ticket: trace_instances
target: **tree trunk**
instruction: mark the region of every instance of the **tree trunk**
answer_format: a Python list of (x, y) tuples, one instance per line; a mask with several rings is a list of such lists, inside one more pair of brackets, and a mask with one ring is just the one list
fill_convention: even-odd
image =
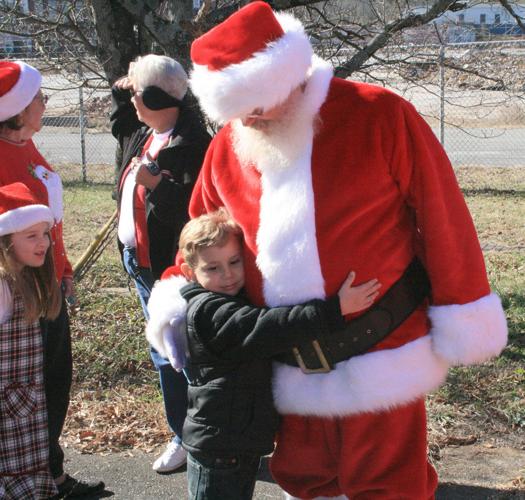
[(91, 0), (95, 28), (98, 41), (96, 50), (98, 61), (102, 64), (110, 85), (117, 79), (127, 73), (130, 62), (139, 55), (139, 49), (134, 28), (134, 18), (123, 8), (118, 0)]

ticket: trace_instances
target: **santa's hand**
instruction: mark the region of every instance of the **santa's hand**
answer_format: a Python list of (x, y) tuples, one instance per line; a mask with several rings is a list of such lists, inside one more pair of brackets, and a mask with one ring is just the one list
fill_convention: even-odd
[(186, 365), (186, 358), (187, 344), (185, 332), (185, 325), (181, 324), (181, 321), (176, 321), (172, 320), (169, 326), (165, 326), (163, 331), (164, 343), (168, 359), (173, 368), (179, 373)]

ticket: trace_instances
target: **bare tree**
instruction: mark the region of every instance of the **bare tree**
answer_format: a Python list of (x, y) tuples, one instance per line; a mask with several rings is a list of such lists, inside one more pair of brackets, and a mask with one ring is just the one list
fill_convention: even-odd
[[(189, 46), (194, 38), (221, 21), (246, 1), (204, 0), (199, 11), (195, 11), (191, 0), (82, 0), (46, 2), (29, 1), (30, 13), (25, 9), (26, 3), (19, 0), (0, 0), (0, 33), (9, 33), (35, 40), (42, 51), (49, 52), (50, 47), (60, 54), (62, 60), (76, 59), (87, 65), (90, 56), (102, 67), (106, 79), (111, 83), (126, 71), (130, 61), (140, 54), (154, 52), (169, 54), (187, 65), (189, 61)], [(269, 3), (277, 10), (297, 9), (307, 22), (307, 28), (325, 57), (338, 57), (337, 74), (346, 77), (368, 65), (380, 50), (396, 41), (396, 37), (408, 29), (427, 24), (449, 10), (456, 10), (466, 5), (459, 0), (435, 0), (427, 5), (424, 13), (415, 14), (408, 0), (274, 0)]]
[[(302, 19), (318, 54), (333, 62), (337, 76), (369, 80), (384, 85), (423, 87), (429, 94), (437, 94), (444, 78), (454, 82), (459, 93), (464, 92), (466, 84), (481, 89), (515, 90), (522, 83), (518, 81), (519, 74), (506, 52), (488, 55), (475, 51), (442, 50), (444, 37), (442, 29), (432, 23), (445, 13), (466, 8), (471, 0), (428, 0), (423, 4), (410, 0), (271, 0), (270, 5), (277, 10), (291, 10)], [(53, 56), (49, 63), (55, 67), (74, 62), (75, 66), (82, 65), (89, 78), (107, 85), (126, 72), (130, 61), (140, 54), (151, 52), (168, 54), (189, 68), (189, 49), (192, 39), (219, 23), (248, 0), (203, 0), (199, 10), (194, 10), (192, 0), (24, 0), (0, 0), (0, 33), (13, 34), (31, 39), (44, 56)], [(499, 0), (523, 29), (523, 22), (518, 9), (507, 0)], [(98, 84), (85, 77), (75, 84), (87, 86)], [(482, 95), (479, 105), (487, 103), (487, 98)], [(495, 56), (499, 64), (492, 63)]]

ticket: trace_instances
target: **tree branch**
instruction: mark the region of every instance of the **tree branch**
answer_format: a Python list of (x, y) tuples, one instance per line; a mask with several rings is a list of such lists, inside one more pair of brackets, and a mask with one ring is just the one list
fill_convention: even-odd
[(419, 15), (410, 13), (406, 16), (385, 25), (382, 32), (373, 37), (371, 41), (355, 54), (347, 61), (335, 69), (336, 75), (345, 78), (357, 70), (376, 52), (387, 45), (391, 39), (393, 35), (407, 28), (420, 26), (429, 22), (442, 14), (451, 8), (458, 0), (437, 0), (427, 12)]
[(525, 32), (525, 27), (523, 22), (523, 18), (517, 14), (515, 12), (511, 5), (509, 4), (508, 0), (499, 0), (500, 4), (505, 8), (516, 21), (519, 27)]

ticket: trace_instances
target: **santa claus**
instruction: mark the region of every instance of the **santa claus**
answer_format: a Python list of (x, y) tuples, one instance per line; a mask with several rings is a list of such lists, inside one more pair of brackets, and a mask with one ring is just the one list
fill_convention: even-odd
[[(247, 292), (255, 304), (286, 305), (334, 295), (350, 270), (356, 270), (356, 283), (379, 278), (383, 295), (397, 284), (416, 257), (424, 264), (432, 288), (429, 298), (409, 308), (402, 297), (382, 307), (381, 297), (372, 312), (383, 319), (366, 324), (359, 335), (340, 345), (360, 341), (382, 329), (384, 338), (363, 353), (354, 356), (348, 346), (336, 346), (286, 357), (275, 364), (274, 401), (283, 418), (270, 468), (276, 480), (291, 495), (301, 498), (345, 496), (354, 499), (428, 499), (434, 496), (438, 477), (427, 459), (425, 395), (443, 383), (449, 366), (481, 362), (499, 354), (507, 342), (506, 321), (499, 298), (490, 290), (476, 232), (446, 155), (431, 130), (409, 103), (385, 88), (334, 78), (332, 66), (315, 56), (301, 23), (290, 15), (273, 12), (265, 2), (252, 2), (193, 43), (191, 87), (208, 117), (225, 125), (212, 141), (191, 200), (191, 217), (225, 206), (244, 231)], [(162, 332), (176, 314), (177, 280), (170, 277), (157, 284), (150, 301), (151, 320), (147, 335), (162, 353)], [(391, 319), (402, 315), (401, 325)]]

